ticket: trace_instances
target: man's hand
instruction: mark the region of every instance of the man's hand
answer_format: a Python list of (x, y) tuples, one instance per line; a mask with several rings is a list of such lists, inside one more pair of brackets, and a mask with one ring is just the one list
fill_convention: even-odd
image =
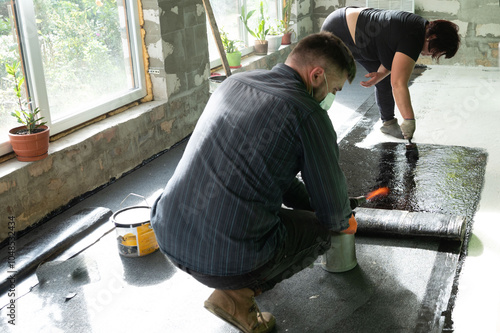
[(354, 216), (354, 214), (352, 214), (349, 220), (349, 227), (346, 229), (341, 231), (342, 233), (349, 234), (355, 234), (357, 230), (357, 222)]
[(416, 124), (414, 119), (405, 119), (400, 126), (402, 133), (405, 139), (412, 139), (416, 128)]

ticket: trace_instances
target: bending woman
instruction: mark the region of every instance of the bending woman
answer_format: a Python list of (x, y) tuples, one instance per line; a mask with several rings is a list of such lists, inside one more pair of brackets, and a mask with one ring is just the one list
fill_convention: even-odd
[[(412, 139), (416, 127), (414, 111), (412, 107), (408, 83), (419, 55), (430, 56), (434, 59), (438, 59), (444, 55), (446, 59), (453, 57), (459, 48), (460, 40), (458, 33), (458, 26), (450, 21), (442, 20), (428, 21), (415, 14), (402, 11), (386, 10), (370, 8), (346, 7), (337, 10), (330, 14), (323, 23), (322, 30), (331, 32), (339, 37), (348, 46), (354, 57), (368, 72), (366, 76), (369, 80), (361, 82), (361, 86), (368, 87), (375, 86), (375, 95), (383, 125), (380, 131), (398, 138)], [(404, 120), (400, 127), (394, 115), (394, 109), (396, 104)]]

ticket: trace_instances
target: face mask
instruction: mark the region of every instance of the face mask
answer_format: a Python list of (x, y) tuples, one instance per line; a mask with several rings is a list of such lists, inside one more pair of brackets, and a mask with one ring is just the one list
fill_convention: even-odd
[[(328, 111), (333, 103), (335, 98), (335, 95), (332, 93), (330, 91), (320, 103), (320, 106), (326, 111)], [(324, 76), (327, 88), (327, 91), (329, 91), (329, 89), (327, 79), (325, 74), (324, 72)]]
[(332, 105), (334, 101), (335, 97), (336, 96), (332, 93), (328, 93), (326, 97), (320, 102), (320, 106), (326, 111), (328, 111)]

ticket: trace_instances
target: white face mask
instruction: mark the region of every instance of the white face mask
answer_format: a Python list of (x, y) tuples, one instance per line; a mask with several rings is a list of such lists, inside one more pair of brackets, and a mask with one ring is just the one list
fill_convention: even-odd
[[(335, 95), (332, 93), (330, 91), (320, 103), (320, 106), (326, 111), (328, 111), (333, 103), (335, 98)], [(325, 72), (324, 75), (324, 76), (327, 88), (327, 91), (329, 91), (328, 83)]]

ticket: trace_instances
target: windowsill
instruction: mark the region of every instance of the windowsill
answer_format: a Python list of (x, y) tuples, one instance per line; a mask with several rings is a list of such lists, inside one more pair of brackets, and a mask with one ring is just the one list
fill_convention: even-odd
[[(255, 68), (255, 64), (270, 57), (276, 56), (288, 51), (288, 50), (293, 44), (289, 45), (282, 45), (278, 50), (273, 52), (266, 55), (257, 55), (253, 52), (241, 57), (241, 68), (231, 68), (231, 73), (234, 73), (251, 69)], [(212, 69), (212, 75), (215, 73), (222, 75), (225, 75), (225, 71), (222, 66), (218, 66)]]
[[(47, 158), (53, 157), (58, 154), (60, 154), (66, 150), (71, 150), (73, 146), (80, 144), (85, 141), (103, 134), (107, 130), (114, 127), (119, 126), (124, 123), (142, 115), (165, 103), (167, 101), (152, 101), (138, 105), (118, 114), (82, 128), (70, 134), (50, 143), (49, 148), (49, 155)], [(0, 164), (0, 184), (3, 178), (15, 171), (22, 168), (38, 162), (19, 162), (15, 157), (1, 163)], [(0, 186), (0, 194), (2, 191), (1, 184)], [(4, 156), (12, 155), (12, 153)]]

